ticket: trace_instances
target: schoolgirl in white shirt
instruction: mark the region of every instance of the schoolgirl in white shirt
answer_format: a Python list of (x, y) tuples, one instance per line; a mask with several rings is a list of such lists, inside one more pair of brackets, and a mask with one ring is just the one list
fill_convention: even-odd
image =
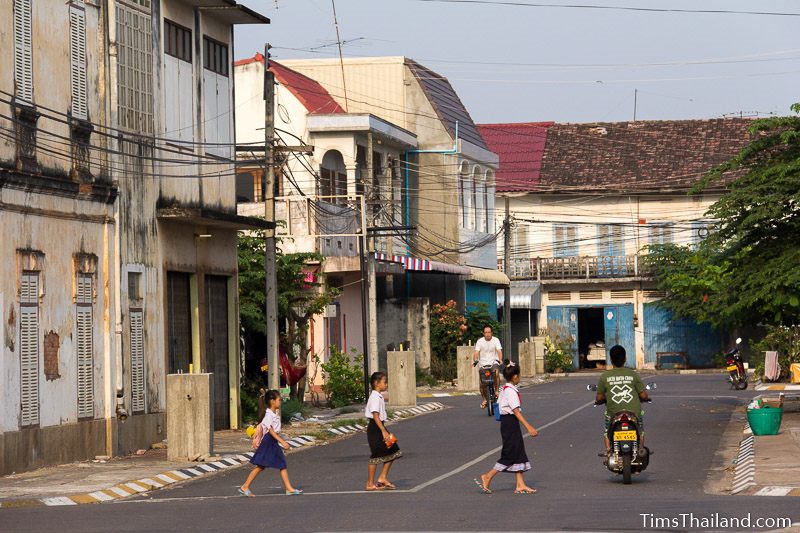
[[(381, 393), (387, 389), (387, 381), (386, 374), (382, 372), (375, 372), (371, 375), (370, 382), (372, 390), (365, 409), (365, 417), (369, 419), (367, 430), (367, 437), (370, 448), (371, 454), (368, 464), (368, 478), (366, 486), (366, 491), (387, 490), (393, 490), (397, 487), (388, 480), (388, 475), (394, 461), (402, 456), (395, 439), (386, 429), (384, 424), (387, 419), (385, 401)], [(377, 480), (374, 479), (379, 464), (383, 465)]]
[(520, 370), (518, 365), (506, 360), (504, 364), (503, 374), (507, 383), (501, 390), (498, 401), (498, 407), (500, 412), (502, 445), (501, 457), (497, 461), (492, 469), (474, 480), (484, 493), (491, 494), (490, 484), (495, 475), (499, 472), (507, 472), (514, 473), (516, 478), (515, 494), (535, 494), (536, 489), (528, 486), (524, 481), (523, 472), (530, 470), (531, 466), (525, 450), (521, 426), (525, 426), (529, 434), (534, 437), (539, 433), (525, 418), (521, 412), (521, 400), (518, 388), (520, 377)]

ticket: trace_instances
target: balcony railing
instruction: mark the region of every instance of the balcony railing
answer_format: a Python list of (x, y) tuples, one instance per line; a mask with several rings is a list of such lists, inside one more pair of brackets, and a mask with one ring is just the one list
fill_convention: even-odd
[(637, 254), (624, 256), (588, 256), (553, 258), (534, 258), (512, 259), (507, 272), (502, 259), (498, 260), (498, 268), (505, 273), (512, 279), (534, 279), (540, 281), (557, 280), (610, 279), (648, 277), (650, 273)]

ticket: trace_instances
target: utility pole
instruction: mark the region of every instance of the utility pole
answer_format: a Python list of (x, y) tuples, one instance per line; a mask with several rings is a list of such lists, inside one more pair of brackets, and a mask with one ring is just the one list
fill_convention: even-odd
[(634, 104), (633, 115), (633, 119), (634, 123), (636, 121), (638, 97), (638, 89), (635, 89), (634, 94)]
[[(506, 275), (510, 277), (511, 270), (510, 265), (511, 226), (510, 211), (510, 200), (508, 196), (504, 196), (505, 206), (505, 216), (503, 225), (504, 229), (504, 268)], [(511, 322), (510, 285), (503, 289), (504, 293), (503, 324), (504, 322), (503, 341), (503, 346), (505, 353), (511, 354)]]
[[(367, 266), (368, 309), (368, 358), (369, 362), (368, 369), (369, 374), (379, 370), (377, 329), (377, 311), (375, 253), (375, 235), (370, 239), (367, 228), (363, 229), (368, 248), (366, 260)], [(375, 170), (374, 166), (373, 135), (371, 131), (367, 133), (367, 177), (368, 183), (364, 183), (364, 193), (369, 196), (370, 202), (365, 202), (365, 209), (373, 209), (373, 202), (378, 201), (374, 190), (375, 180), (374, 176)], [(371, 226), (374, 226), (374, 212), (369, 214), (372, 218)]]
[[(278, 335), (277, 285), (276, 264), (276, 245), (274, 225), (266, 231), (265, 247), (266, 331), (268, 370), (268, 384), (270, 389), (278, 389), (280, 385), (280, 375)], [(271, 46), (266, 43), (264, 51), (264, 96), (265, 108), (264, 127), (265, 133), (264, 160), (266, 177), (264, 198), (265, 206), (265, 218), (267, 222), (275, 223), (275, 172), (274, 149), (274, 110), (275, 88), (274, 74), (270, 71), (269, 59)]]

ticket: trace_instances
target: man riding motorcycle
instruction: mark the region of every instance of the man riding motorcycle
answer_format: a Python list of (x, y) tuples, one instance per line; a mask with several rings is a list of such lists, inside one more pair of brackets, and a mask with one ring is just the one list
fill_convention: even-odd
[(612, 417), (621, 411), (628, 411), (638, 415), (642, 446), (644, 446), (643, 413), (640, 403), (649, 399), (645, 384), (634, 370), (624, 367), (626, 359), (626, 350), (621, 346), (617, 345), (610, 348), (610, 357), (613, 368), (606, 371), (601, 375), (597, 386), (596, 403), (606, 403), (603, 434), (606, 454), (610, 453), (610, 443), (608, 437), (608, 431)]
[[(473, 357), (473, 366), (478, 364), (482, 367), (486, 366), (490, 366), (494, 375), (494, 379), (495, 391), (499, 391), (499, 369), (503, 358), (502, 347), (500, 341), (492, 336), (493, 330), (491, 326), (487, 325), (483, 328), (483, 337), (476, 342)], [(483, 398), (481, 409), (486, 409), (488, 400), (486, 386), (481, 380), (480, 387), (480, 391)]]

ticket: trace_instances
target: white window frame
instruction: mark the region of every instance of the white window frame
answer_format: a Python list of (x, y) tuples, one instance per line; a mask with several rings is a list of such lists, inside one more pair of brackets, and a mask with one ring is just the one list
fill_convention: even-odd
[(76, 340), (77, 382), (77, 410), (79, 419), (89, 419), (94, 418), (94, 353), (93, 336), (94, 332), (93, 321), (93, 275), (84, 273), (78, 273), (76, 283)]
[(13, 11), (14, 69), (15, 97), (31, 106), (33, 102), (33, 70), (32, 47), (32, 8), (33, 0), (14, 0)]
[(20, 368), (20, 427), (38, 426), (40, 421), (39, 390), (39, 362), (41, 350), (41, 337), (39, 329), (40, 300), (39, 295), (41, 281), (39, 271), (22, 271), (20, 286), (20, 305), (19, 340)]
[(82, 1), (73, 1), (69, 8), (70, 26), (70, 81), (72, 101), (71, 106), (71, 113), (72, 117), (83, 120), (88, 120), (87, 62), (86, 37), (86, 13)]

